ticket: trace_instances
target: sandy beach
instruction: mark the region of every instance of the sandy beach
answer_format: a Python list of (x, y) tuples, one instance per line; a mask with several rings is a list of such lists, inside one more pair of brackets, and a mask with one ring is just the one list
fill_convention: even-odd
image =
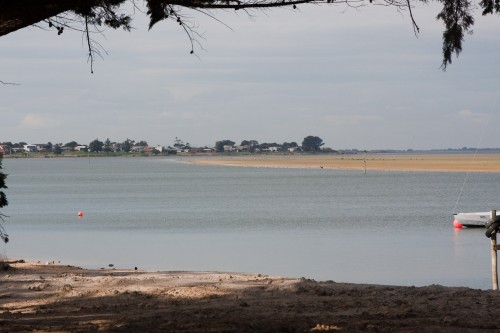
[(207, 157), (202, 157), (189, 159), (190, 162), (198, 164), (213, 165), (256, 167), (295, 168), (316, 168), (350, 170), (364, 170), (366, 165), (367, 172), (371, 170), (404, 171), (475, 172), (500, 172), (500, 154), (423, 154), (419, 155), (409, 154), (375, 154), (341, 155), (329, 154), (307, 155), (285, 155), (278, 154), (274, 155), (219, 156)]
[(217, 272), (148, 272), (116, 269), (86, 270), (76, 267), (43, 263), (11, 263), (9, 268), (0, 272), (0, 332), (7, 332), (381, 332), (498, 332), (500, 328), (499, 312), (500, 292), (438, 286), (410, 287), (363, 285), (286, 278), (256, 274), (221, 273)]

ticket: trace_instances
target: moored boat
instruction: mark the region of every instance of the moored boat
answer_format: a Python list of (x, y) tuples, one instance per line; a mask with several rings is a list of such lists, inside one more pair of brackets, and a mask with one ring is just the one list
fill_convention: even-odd
[(460, 228), (464, 227), (471, 228), (476, 228), (485, 227), (487, 223), (490, 219), (490, 212), (472, 212), (468, 213), (458, 213), (454, 214), (454, 221), (453, 223), (455, 228)]

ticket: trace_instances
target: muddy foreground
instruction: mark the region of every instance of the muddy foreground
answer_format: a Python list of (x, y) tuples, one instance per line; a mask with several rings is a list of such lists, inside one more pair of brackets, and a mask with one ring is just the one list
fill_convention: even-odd
[(349, 284), (246, 274), (207, 272), (143, 272), (139, 270), (86, 270), (70, 266), (17, 263), (0, 273), (0, 332), (233, 332), (500, 332), (500, 292), (437, 286), (407, 287)]

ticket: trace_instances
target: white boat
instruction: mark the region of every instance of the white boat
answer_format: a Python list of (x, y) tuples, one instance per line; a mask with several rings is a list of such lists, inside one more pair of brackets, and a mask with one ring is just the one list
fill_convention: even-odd
[(454, 214), (454, 221), (453, 223), (455, 228), (460, 228), (465, 227), (469, 228), (478, 227), (485, 227), (487, 222), (490, 220), (490, 212), (472, 212), (468, 213), (460, 213)]

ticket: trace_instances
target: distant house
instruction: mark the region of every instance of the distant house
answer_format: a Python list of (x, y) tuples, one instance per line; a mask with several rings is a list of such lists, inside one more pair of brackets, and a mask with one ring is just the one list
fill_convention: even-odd
[(303, 150), (299, 147), (289, 147), (288, 150), (290, 152), (302, 151)]
[(47, 151), (49, 146), (48, 144), (34, 144), (34, 147), (35, 145), (37, 151)]
[(132, 148), (131, 146), (131, 151), (134, 152), (143, 152), (145, 151), (145, 147), (143, 146), (133, 146)]
[(80, 145), (78, 146), (77, 146), (73, 149), (76, 151), (80, 151), (87, 152), (89, 149), (89, 147), (85, 145)]
[(235, 149), (237, 152), (249, 152), (251, 150), (251, 146), (249, 145), (239, 145), (241, 146), (236, 146)]
[(111, 147), (111, 151), (116, 152), (118, 152), (122, 150), (122, 145), (119, 143), (112, 143), (110, 149)]
[(23, 145), (23, 148), (25, 152), (36, 152), (37, 150), (37, 146), (36, 146), (32, 144), (25, 144), (27, 145)]
[(169, 154), (176, 154), (182, 152), (182, 149), (179, 147), (177, 147), (167, 146), (163, 148), (163, 151), (166, 151), (168, 155)]
[(204, 150), (204, 148), (198, 147), (191, 147), (190, 150), (190, 152), (195, 153), (202, 153)]
[(235, 150), (235, 147), (231, 145), (224, 145), (223, 147), (223, 151), (226, 152), (231, 152)]
[(11, 152), (10, 146), (1, 144), (0, 147), (0, 154), (7, 154)]
[(189, 152), (192, 153), (196, 154), (199, 153), (210, 153), (216, 150), (214, 148), (202, 147), (191, 147), (190, 149), (189, 147)]
[(272, 146), (267, 149), (271, 152), (277, 152), (282, 150), (281, 147), (276, 146)]

